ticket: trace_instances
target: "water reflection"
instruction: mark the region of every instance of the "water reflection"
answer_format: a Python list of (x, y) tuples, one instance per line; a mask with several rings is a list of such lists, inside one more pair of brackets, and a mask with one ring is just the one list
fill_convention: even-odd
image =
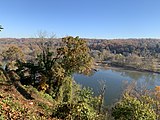
[(75, 74), (74, 77), (77, 83), (81, 84), (84, 86), (88, 86), (94, 89), (95, 94), (98, 94), (99, 88), (99, 80), (104, 80), (106, 84), (107, 87), (105, 96), (105, 100), (106, 104), (110, 105), (111, 104), (117, 101), (120, 97), (125, 87), (124, 87), (125, 85), (124, 84), (125, 82), (130, 83), (134, 80), (138, 81), (137, 82), (138, 87), (139, 86), (143, 85), (147, 85), (148, 88), (153, 88), (157, 85), (160, 85), (160, 75), (158, 74), (146, 72), (142, 72), (126, 70), (122, 69), (102, 69), (104, 68), (100, 69), (92, 75), (90, 76), (86, 76), (78, 74)]
[(116, 72), (117, 72), (121, 74), (121, 75), (125, 77), (129, 77), (130, 79), (135, 80), (140, 84), (145, 84), (150, 88), (156, 87), (154, 86), (156, 85), (160, 85), (159, 83), (160, 81), (159, 77), (160, 79), (160, 74), (152, 73), (148, 72), (144, 72), (132, 71), (120, 69), (115, 69), (111, 71)]

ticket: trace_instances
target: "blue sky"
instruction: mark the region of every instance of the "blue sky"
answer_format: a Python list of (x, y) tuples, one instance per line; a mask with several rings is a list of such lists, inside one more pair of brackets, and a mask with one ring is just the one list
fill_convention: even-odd
[(67, 35), (75, 36), (79, 36), (83, 38), (160, 38), (160, 0), (0, 0), (0, 24), (4, 27), (4, 31), (0, 32), (0, 37), (33, 37), (40, 31), (46, 31), (49, 33), (55, 33), (57, 37), (63, 37)]

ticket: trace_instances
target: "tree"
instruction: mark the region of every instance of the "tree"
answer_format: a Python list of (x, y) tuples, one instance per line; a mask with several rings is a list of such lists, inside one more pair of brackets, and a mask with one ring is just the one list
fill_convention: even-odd
[[(61, 94), (60, 89), (63, 88), (65, 92), (66, 90), (68, 91), (63, 93), (67, 93), (69, 95), (64, 95), (62, 96), (66, 96), (65, 101), (68, 101), (71, 95), (72, 88), (72, 78), (71, 78), (73, 73), (81, 73), (88, 74), (91, 70), (92, 63), (92, 59), (89, 54), (89, 49), (85, 40), (83, 40), (78, 37), (73, 37), (69, 36), (69, 37), (62, 38), (62, 45), (61, 47), (57, 49), (57, 54), (55, 59), (54, 57), (55, 62), (53, 66), (54, 66), (52, 73), (53, 73), (54, 82), (53, 87), (54, 85), (57, 90), (56, 92)], [(49, 86), (51, 84), (51, 80), (50, 82)], [(67, 85), (68, 86), (63, 87), (65, 86), (63, 85)]]
[(13, 61), (16, 60), (14, 61), (19, 60), (23, 60), (24, 59), (24, 55), (22, 51), (19, 47), (15, 46), (11, 46), (6, 50), (2, 51), (2, 54), (1, 54), (3, 58), (3, 61)]
[(1, 24), (0, 27), (0, 31), (3, 29), (5, 28), (2, 28)]
[(87, 42), (85, 40), (78, 38), (80, 37), (75, 37), (75, 38), (70, 36), (68, 37), (62, 38), (63, 47), (62, 45), (62, 47), (57, 50), (59, 51), (57, 51), (60, 56), (61, 54), (60, 62), (62, 67), (65, 69), (66, 75), (72, 75), (74, 73), (81, 73), (88, 74), (91, 70), (92, 63), (92, 59), (89, 53), (90, 51), (87, 45)]
[[(33, 75), (34, 77), (37, 71), (39, 73), (46, 78), (46, 83), (49, 87), (48, 92), (57, 98), (59, 96), (64, 98), (62, 99), (68, 102), (71, 96), (72, 86), (72, 75), (75, 73), (82, 73), (87, 74), (91, 71), (92, 63), (92, 58), (91, 58), (89, 53), (90, 51), (85, 40), (81, 39), (78, 37), (73, 37), (69, 36), (69, 37), (62, 38), (61, 44), (56, 50), (52, 48), (52, 42), (42, 37), (42, 42), (38, 43), (38, 44), (40, 48), (40, 53), (37, 57), (37, 60), (34, 62), (37, 64), (33, 64), (29, 67), (28, 65), (30, 64), (26, 63), (21, 64), (27, 67), (28, 66)], [(35, 70), (34, 71), (34, 72), (31, 71)]]

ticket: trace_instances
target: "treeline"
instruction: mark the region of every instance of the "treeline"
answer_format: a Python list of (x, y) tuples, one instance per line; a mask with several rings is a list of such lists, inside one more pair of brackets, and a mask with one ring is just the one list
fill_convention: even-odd
[[(105, 40), (95, 39), (85, 39), (88, 41), (88, 45), (91, 50), (99, 50), (101, 53), (103, 50), (107, 50), (111, 52), (112, 53), (117, 54), (121, 54), (125, 56), (127, 56), (131, 54), (136, 54), (142, 57), (149, 56), (160, 57), (160, 39), (115, 39), (111, 40), (103, 39)], [(33, 46), (35, 42), (41, 41), (41, 39), (37, 38), (18, 38), (20, 39), (12, 38), (1, 38), (0, 41), (0, 46), (17, 45), (23, 49), (23, 47), (30, 49), (28, 50), (34, 50), (32, 49), (36, 46)], [(61, 38), (46, 38), (46, 41), (50, 41), (54, 47), (60, 45)], [(32, 43), (32, 48), (31, 46)]]
[(111, 64), (110, 65), (114, 66), (127, 67), (133, 69), (137, 69), (143, 71), (148, 71), (159, 72), (160, 70), (160, 64), (159, 66), (160, 58), (160, 40), (158, 39), (123, 39), (121, 40), (90, 40), (89, 42), (89, 46), (92, 51), (91, 54), (96, 60), (97, 61), (106, 61)]
[(131, 54), (136, 54), (140, 56), (145, 57), (146, 55), (149, 56), (159, 57), (160, 49), (160, 39), (118, 39), (116, 40), (89, 40), (89, 47), (93, 50), (98, 50), (102, 52), (103, 50), (107, 50), (111, 52), (112, 53), (117, 54), (121, 54), (125, 56), (127, 56)]
[[(57, 48), (59, 46), (61, 46), (61, 41), (62, 43), (61, 39), (51, 38), (42, 38), (44, 39), (40, 38), (42, 39), (38, 38), (17, 38), (19, 39), (15, 38), (0, 38), (0, 52), (4, 51), (11, 46), (16, 46), (20, 48), (23, 52), (25, 55), (25, 59), (30, 60), (32, 59), (41, 51), (37, 43), (39, 42), (40, 43), (45, 42), (49, 43), (52, 47)], [(0, 59), (2, 59), (1, 55), (0, 57), (1, 57)]]
[[(95, 39), (85, 39), (88, 41), (88, 45), (91, 50), (99, 50), (101, 53), (103, 50), (107, 50), (111, 52), (112, 53), (117, 54), (121, 54), (125, 56), (127, 56), (131, 54), (136, 54), (143, 57), (148, 56), (160, 57), (159, 55), (160, 53), (160, 39), (115, 39), (111, 40), (103, 39), (105, 40)], [(32, 45), (36, 42), (41, 41), (41, 39), (37, 38), (18, 38), (20, 39), (12, 38), (1, 38), (0, 41), (0, 46), (11, 45), (17, 45), (22, 48), (25, 47), (25, 48), (28, 47), (30, 51), (31, 50), (36, 46), (31, 47), (31, 43)], [(57, 46), (61, 44), (60, 43), (61, 39), (59, 38), (45, 38), (46, 40), (51, 42), (53, 46)]]
[[(110, 65), (114, 66), (125, 67), (133, 69), (137, 69), (143, 71), (145, 71), (160, 72), (160, 39), (115, 39), (111, 40), (91, 39), (85, 39), (88, 43), (88, 47), (91, 49), (90, 54), (95, 60), (96, 61), (105, 61)], [(36, 54), (39, 54), (40, 50), (38, 44), (37, 46), (36, 42), (41, 42), (42, 40), (42, 39), (38, 38), (23, 38), (19, 39), (9, 38), (1, 38), (0, 41), (0, 48), (1, 46), (0, 52), (4, 50), (11, 45), (14, 45), (20, 47), (25, 55), (25, 59), (30, 60), (32, 60)], [(44, 41), (48, 41), (48, 42), (52, 47), (56, 48), (62, 45), (62, 42), (60, 38), (43, 38), (43, 40)]]

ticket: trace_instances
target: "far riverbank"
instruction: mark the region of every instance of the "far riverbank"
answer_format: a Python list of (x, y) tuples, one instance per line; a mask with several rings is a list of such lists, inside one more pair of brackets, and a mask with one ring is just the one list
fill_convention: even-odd
[(143, 69), (136, 68), (132, 66), (127, 66), (115, 64), (112, 63), (106, 64), (102, 62), (101, 63), (99, 62), (95, 64), (95, 68), (97, 69), (98, 68), (113, 69), (121, 69), (133, 71), (143, 72), (154, 73), (160, 74), (160, 72), (159, 71), (155, 71), (151, 70)]

